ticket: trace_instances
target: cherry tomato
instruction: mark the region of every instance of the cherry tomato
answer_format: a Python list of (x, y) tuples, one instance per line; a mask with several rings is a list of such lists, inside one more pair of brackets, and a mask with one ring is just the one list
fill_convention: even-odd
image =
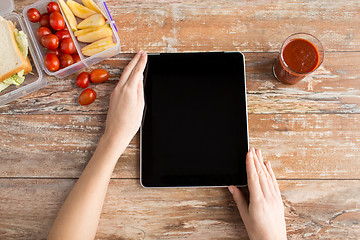
[(38, 22), (40, 20), (41, 16), (40, 12), (36, 9), (34, 8), (32, 8), (27, 11), (27, 16), (29, 20), (30, 21), (34, 23)]
[(83, 72), (79, 74), (76, 80), (76, 85), (79, 87), (83, 88), (87, 88), (89, 86), (90, 82), (90, 74), (87, 72)]
[(51, 27), (50, 24), (49, 18), (49, 14), (42, 14), (39, 20), (39, 22), (42, 27), (46, 27), (50, 28)]
[(61, 43), (63, 39), (67, 38), (71, 38), (71, 36), (68, 30), (59, 30), (61, 31), (57, 31), (55, 34), (59, 39), (59, 40)]
[(61, 43), (60, 47), (60, 51), (64, 53), (71, 54), (73, 54), (75, 51), (76, 50), (75, 45), (72, 39), (70, 38), (65, 38)]
[(60, 12), (54, 11), (56, 12), (52, 12), (49, 17), (50, 26), (55, 30), (58, 31), (63, 30), (65, 26), (65, 21), (63, 17)]
[(69, 54), (61, 54), (59, 57), (60, 64), (61, 68), (65, 68), (73, 64), (74, 62), (72, 56)]
[(44, 59), (44, 63), (46, 67), (49, 71), (56, 71), (60, 68), (60, 64), (59, 59), (56, 55), (52, 53), (49, 53), (45, 55)]
[(44, 35), (41, 39), (41, 43), (44, 47), (48, 49), (53, 50), (57, 49), (59, 46), (59, 41), (58, 37), (54, 34), (47, 34), (49, 35)]
[(95, 84), (104, 82), (109, 79), (109, 74), (106, 70), (100, 69), (96, 69), (91, 72), (90, 77), (91, 82), (95, 83)]
[(50, 50), (48, 49), (46, 53), (52, 53), (59, 57), (61, 54), (60, 50), (58, 48), (54, 50)]
[(52, 34), (51, 30), (49, 28), (45, 27), (41, 27), (37, 30), (36, 35), (38, 40), (40, 41), (43, 36), (45, 35)]
[(47, 6), (47, 10), (49, 14), (50, 14), (55, 11), (60, 12), (60, 10), (59, 5), (55, 2), (49, 2)]
[(75, 64), (76, 63), (81, 61), (80, 56), (76, 53), (72, 54), (72, 56)]
[(96, 94), (94, 90), (87, 88), (89, 89), (85, 89), (80, 95), (78, 99), (79, 103), (82, 105), (88, 105), (92, 103), (96, 98)]

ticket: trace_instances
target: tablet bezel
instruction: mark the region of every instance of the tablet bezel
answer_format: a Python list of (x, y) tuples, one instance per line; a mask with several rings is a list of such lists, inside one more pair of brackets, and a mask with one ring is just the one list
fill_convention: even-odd
[[(144, 123), (147, 106), (145, 103), (142, 123), (140, 129), (140, 182), (141, 186), (145, 188), (199, 188), (220, 187), (228, 187), (224, 185), (218, 185), (202, 186), (204, 185), (196, 186), (197, 185), (191, 186), (146, 186), (144, 185), (142, 180), (143, 172), (142, 166), (143, 158), (142, 153), (143, 153), (142, 149), (143, 141), (142, 133), (143, 135), (143, 123)], [(249, 151), (249, 133), (248, 120), (247, 99), (246, 79), (245, 58), (245, 57), (243, 53), (239, 51), (240, 52), (206, 52), (205, 53), (229, 53), (232, 54), (237, 53), (241, 55), (243, 62), (243, 66), (244, 72), (243, 70), (244, 88), (245, 106), (246, 118), (246, 128), (247, 146)], [(144, 72), (144, 89), (145, 89), (147, 70), (148, 72), (148, 66), (146, 66), (146, 68)], [(175, 53), (151, 53), (147, 55), (160, 55), (173, 54)], [(246, 184), (242, 185), (234, 185), (238, 187), (244, 187), (248, 185)], [(204, 53), (202, 52), (191, 52), (191, 54)]]

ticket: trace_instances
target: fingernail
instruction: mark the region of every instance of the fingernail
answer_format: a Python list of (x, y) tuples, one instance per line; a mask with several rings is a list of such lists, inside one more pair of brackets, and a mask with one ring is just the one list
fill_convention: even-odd
[(144, 52), (141, 50), (139, 50), (138, 54), (142, 54)]
[(252, 148), (252, 151), (255, 156), (256, 152), (255, 154), (255, 148)]
[(233, 186), (228, 186), (228, 188), (232, 195), (234, 192)]
[(144, 56), (148, 53), (143, 51), (142, 54), (142, 56)]

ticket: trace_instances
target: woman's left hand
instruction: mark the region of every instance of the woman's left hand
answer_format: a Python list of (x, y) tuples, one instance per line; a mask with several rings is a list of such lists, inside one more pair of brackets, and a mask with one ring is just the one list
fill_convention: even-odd
[(117, 85), (110, 96), (110, 103), (106, 123), (105, 136), (112, 141), (118, 142), (125, 139), (126, 145), (129, 143), (138, 130), (141, 124), (143, 114), (144, 104), (143, 78), (143, 74), (147, 61), (147, 54), (140, 50), (125, 68)]

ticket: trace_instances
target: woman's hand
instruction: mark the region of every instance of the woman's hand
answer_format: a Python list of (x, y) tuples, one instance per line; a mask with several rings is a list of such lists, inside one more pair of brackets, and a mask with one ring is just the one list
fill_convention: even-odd
[(144, 105), (143, 81), (143, 73), (147, 60), (147, 55), (140, 51), (133, 59), (124, 70), (122, 75), (110, 98), (110, 105), (106, 125), (105, 133), (100, 141), (98, 146), (92, 157), (67, 198), (58, 215), (49, 234), (48, 239), (94, 239), (107, 189), (112, 173), (120, 156), (127, 146), (130, 141), (137, 131), (141, 123)]
[(246, 157), (246, 166), (250, 199), (250, 203), (248, 204), (246, 199), (242, 192), (237, 188), (233, 186), (229, 186), (229, 191), (232, 193), (248, 233), (250, 239), (270, 239), (274, 240), (281, 239), (286, 239), (286, 227), (284, 215), (284, 209), (280, 192), (276, 179), (269, 162), (264, 163), (261, 152), (262, 151), (251, 148)]
[(115, 143), (125, 139), (125, 146), (129, 143), (140, 127), (143, 113), (144, 105), (143, 78), (143, 74), (147, 61), (147, 54), (140, 50), (137, 54), (125, 68), (117, 85), (110, 96), (110, 103), (106, 123), (106, 127), (104, 135), (107, 139)]

